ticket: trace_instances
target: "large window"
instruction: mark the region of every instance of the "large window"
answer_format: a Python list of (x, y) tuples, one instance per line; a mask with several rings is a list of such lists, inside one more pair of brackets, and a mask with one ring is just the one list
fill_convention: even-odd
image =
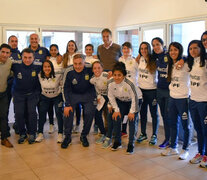
[(135, 30), (130, 30), (118, 31), (118, 42), (121, 46), (124, 42), (127, 42), (125, 41), (131, 42), (133, 50), (133, 57), (137, 57), (138, 53), (139, 43), (139, 38), (138, 29), (133, 29)]
[(147, 29), (143, 28), (143, 41), (145, 41), (149, 43), (150, 45), (152, 40), (152, 39), (156, 37), (159, 37), (165, 41), (164, 38), (164, 28), (160, 27), (162, 28), (149, 28), (151, 29), (145, 28)]
[(171, 42), (176, 41), (182, 44), (184, 48), (184, 54), (187, 55), (187, 48), (190, 41), (196, 39), (200, 40), (202, 34), (205, 30), (205, 21), (198, 21), (194, 22), (182, 23), (174, 24), (170, 25), (170, 29), (171, 31), (170, 36)]

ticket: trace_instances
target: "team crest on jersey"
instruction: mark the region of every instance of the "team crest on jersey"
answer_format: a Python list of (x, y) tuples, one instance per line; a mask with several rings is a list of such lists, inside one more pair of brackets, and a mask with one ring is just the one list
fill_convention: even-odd
[(89, 80), (89, 75), (87, 73), (85, 76), (85, 80)]
[(126, 88), (124, 88), (124, 91), (127, 92), (129, 90)]
[(132, 65), (133, 63), (131, 60), (129, 64)]
[(73, 79), (72, 82), (73, 86), (74, 85), (78, 83), (76, 79)]
[(188, 115), (185, 111), (182, 115), (182, 119), (185, 120), (189, 119), (188, 118)]
[(22, 79), (22, 75), (20, 71), (17, 75), (18, 80), (19, 79)]
[(32, 75), (31, 73), (32, 77), (34, 77), (36, 76), (36, 71), (32, 71)]
[(106, 87), (107, 83), (105, 80), (103, 83)]
[(164, 62), (166, 62), (167, 64), (168, 60), (167, 56), (166, 55), (164, 58)]
[(52, 81), (55, 82), (55, 78), (52, 78)]
[(39, 52), (39, 54), (43, 54), (42, 50), (39, 50), (38, 54)]
[(21, 59), (20, 53), (19, 55), (18, 53), (18, 58)]

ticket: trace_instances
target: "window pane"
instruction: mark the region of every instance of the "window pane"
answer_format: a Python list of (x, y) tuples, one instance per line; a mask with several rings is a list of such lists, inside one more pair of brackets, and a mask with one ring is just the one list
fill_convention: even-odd
[(190, 41), (196, 39), (200, 40), (202, 34), (205, 30), (205, 21), (195, 21), (197, 22), (182, 23), (176, 24), (172, 24), (171, 27), (171, 42), (176, 41), (182, 44), (184, 48), (184, 55), (187, 55), (187, 48)]
[(102, 40), (102, 38), (101, 33), (82, 33), (82, 53), (86, 54), (85, 53), (85, 45), (91, 43), (89, 44), (93, 44), (94, 48), (94, 54), (97, 54), (97, 47), (103, 43)]
[(75, 40), (75, 32), (65, 32), (49, 31), (43, 31), (42, 34), (42, 42), (43, 46), (49, 49), (50, 45), (52, 44), (56, 44), (58, 45), (60, 54), (63, 55), (66, 51), (66, 47), (69, 40)]
[(163, 41), (164, 39), (164, 29), (162, 28), (158, 28), (156, 29), (144, 30), (143, 35), (143, 41), (145, 41), (149, 43), (150, 44), (151, 44), (151, 40), (156, 37), (160, 37)]
[(131, 42), (133, 50), (133, 57), (137, 57), (138, 53), (139, 43), (139, 38), (138, 31), (136, 28), (135, 30), (131, 30), (121, 31), (118, 32), (118, 42), (121, 46), (124, 42), (127, 42), (125, 41)]
[(14, 31), (8, 30), (6, 31), (7, 39), (12, 35), (15, 35), (18, 39), (18, 49), (21, 51), (25, 48), (29, 46), (30, 42), (29, 44), (29, 38), (30, 34), (35, 33), (35, 31)]

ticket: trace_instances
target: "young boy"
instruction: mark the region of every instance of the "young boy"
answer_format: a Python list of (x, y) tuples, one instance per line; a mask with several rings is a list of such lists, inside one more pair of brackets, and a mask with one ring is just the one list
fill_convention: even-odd
[(85, 47), (85, 53), (86, 55), (85, 62), (92, 64), (94, 63), (92, 62), (99, 61), (96, 56), (91, 55), (94, 53), (94, 46), (91, 44), (87, 44)]

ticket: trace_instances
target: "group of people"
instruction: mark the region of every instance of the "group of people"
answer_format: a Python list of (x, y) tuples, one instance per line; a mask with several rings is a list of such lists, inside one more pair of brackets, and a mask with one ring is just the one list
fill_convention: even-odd
[[(189, 43), (187, 57), (183, 57), (183, 46), (177, 42), (170, 43), (167, 51), (161, 38), (157, 37), (152, 39), (151, 45), (147, 42), (141, 42), (139, 49), (139, 54), (136, 58), (132, 57), (132, 46), (130, 42), (125, 42), (121, 46), (112, 42), (112, 32), (107, 28), (102, 31), (103, 44), (98, 47), (97, 56), (93, 56), (94, 48), (92, 44), (86, 44), (85, 49), (85, 55), (78, 53), (78, 48), (74, 40), (70, 40), (67, 45), (65, 54), (60, 56), (57, 44), (50, 45), (50, 51), (39, 45), (39, 38), (37, 34), (30, 35), (30, 46), (20, 53), (17, 48), (18, 40), (16, 36), (10, 36), (7, 44), (1, 44), (0, 49), (0, 110), (1, 144), (7, 147), (13, 147), (8, 138), (8, 106), (13, 96), (15, 119), (15, 129), (20, 135), (18, 143), (22, 145), (27, 139), (30, 144), (44, 140), (44, 126), (48, 112), (51, 126), (53, 129), (53, 107), (54, 107), (58, 125), (58, 137), (57, 142), (61, 144), (61, 148), (66, 148), (72, 143), (72, 131), (79, 132), (80, 116), (83, 109), (83, 129), (81, 133), (80, 140), (84, 147), (89, 147), (88, 136), (94, 119), (96, 125), (100, 131), (100, 137), (96, 140), (96, 144), (102, 144), (102, 148), (110, 148), (115, 151), (122, 147), (121, 137), (129, 135), (127, 154), (133, 154), (135, 142), (141, 143), (149, 139), (146, 132), (147, 124), (148, 105), (152, 119), (152, 134), (149, 141), (150, 145), (156, 145), (159, 124), (158, 109), (159, 104), (164, 127), (164, 140), (159, 146), (162, 150), (161, 155), (166, 156), (179, 154), (179, 159), (186, 159), (189, 155), (189, 145), (190, 141), (189, 122), (190, 115), (197, 133), (198, 145), (198, 153), (189, 161), (194, 164), (198, 164), (202, 167), (207, 167), (207, 60), (207, 31), (203, 33), (200, 40), (194, 40)], [(180, 120), (184, 131), (183, 145), (180, 154), (177, 149), (178, 139), (179, 122)], [(140, 115), (141, 132), (137, 139), (138, 121)], [(36, 107), (38, 110), (39, 118), (37, 118)], [(74, 124), (74, 114), (76, 114), (76, 121)], [(129, 127), (127, 133), (127, 124)]]

